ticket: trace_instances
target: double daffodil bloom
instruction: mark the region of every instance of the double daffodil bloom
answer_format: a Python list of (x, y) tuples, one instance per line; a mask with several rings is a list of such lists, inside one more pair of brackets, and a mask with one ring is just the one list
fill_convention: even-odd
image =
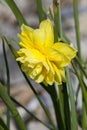
[(18, 56), (17, 61), (20, 61), (22, 69), (27, 75), (28, 76), (33, 79), (37, 82), (39, 83), (43, 82), (47, 84), (51, 85), (55, 82), (59, 84), (61, 84), (66, 81), (65, 74), (65, 72), (64, 67), (68, 66), (73, 58), (76, 56), (76, 49), (75, 49), (69, 45), (65, 43), (60, 42), (54, 43), (54, 33), (53, 26), (50, 20), (48, 19), (41, 22), (39, 28), (37, 29), (33, 29), (23, 24), (21, 27), (22, 32), (19, 35), (20, 40), (19, 44), (21, 48), (20, 49), (17, 53), (18, 53), (19, 57)]

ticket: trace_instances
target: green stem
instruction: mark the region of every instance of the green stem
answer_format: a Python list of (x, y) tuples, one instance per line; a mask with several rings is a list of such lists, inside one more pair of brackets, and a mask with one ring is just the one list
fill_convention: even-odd
[(62, 85), (59, 85), (58, 88), (59, 101), (61, 114), (63, 121), (65, 127), (66, 127), (65, 124), (65, 119), (64, 106), (64, 93), (63, 88), (66, 88)]
[(79, 20), (78, 7), (78, 0), (73, 0), (74, 16), (75, 23), (76, 37), (78, 50), (78, 56), (81, 61), (81, 47), (80, 43), (81, 45), (80, 40), (80, 31)]
[(53, 104), (55, 112), (56, 119), (57, 125), (57, 130), (65, 130), (65, 126), (62, 118), (60, 106), (58, 97), (54, 84), (53, 86), (49, 86), (49, 91)]
[(69, 45), (71, 42), (69, 38), (68, 38), (64, 32), (63, 33), (63, 38)]
[(43, 19), (43, 14), (42, 1), (40, 0), (36, 0), (37, 4), (37, 6), (39, 17), (39, 18), (40, 23)]
[(65, 83), (61, 84), (63, 85), (59, 85), (60, 92), (59, 90), (59, 96), (61, 93), (60, 100), (61, 105), (62, 109), (61, 107), (62, 111), (61, 112), (63, 113), (63, 117), (65, 122), (64, 121), (66, 128), (66, 130), (71, 130), (71, 126), (70, 117), (70, 109), (69, 102), (69, 98), (67, 90), (67, 87)]
[(82, 123), (82, 130), (86, 130), (87, 128), (87, 87), (83, 81), (83, 80), (80, 75), (76, 67), (73, 63), (72, 61), (72, 64), (77, 76), (82, 90), (83, 102), (83, 106), (82, 107), (83, 109), (82, 114), (83, 112)]
[(78, 59), (80, 58), (76, 57), (77, 63), (78, 63), (81, 70), (86, 78), (87, 78), (87, 74), (85, 70), (83, 69), (82, 62)]
[[(62, 120), (64, 126), (64, 130), (67, 129), (65, 130), (70, 130), (70, 113), (69, 104), (68, 97), (67, 88), (65, 84), (57, 86), (58, 88), (58, 95), (57, 92), (54, 90), (52, 89), (55, 89), (55, 86), (51, 87), (52, 86), (46, 86), (43, 84), (41, 84), (43, 87), (48, 93), (48, 95), (49, 93), (51, 97), (53, 102), (54, 102), (55, 99), (56, 100), (57, 97), (58, 100), (58, 104), (54, 103), (52, 104), (56, 105), (55, 104), (59, 106), (57, 107), (58, 106), (54, 106), (54, 109), (57, 109), (55, 111), (55, 115), (57, 113), (56, 117), (57, 123)], [(58, 117), (58, 113), (59, 111), (59, 115)], [(53, 92), (54, 94), (53, 96)], [(55, 96), (54, 95), (56, 95), (56, 97)], [(54, 97), (55, 97), (54, 99), (53, 98)], [(59, 117), (61, 118), (58, 118)]]
[(25, 24), (27, 25), (27, 23), (24, 18), (19, 9), (13, 0), (4, 0), (8, 5), (14, 14), (20, 25), (24, 23)]
[(54, 129), (55, 130), (56, 130), (55, 126), (52, 120), (50, 115), (49, 114), (48, 110), (47, 109), (41, 100), (38, 94), (29, 80), (23, 72), (22, 72), (27, 82), (34, 93), (39, 102), (45, 113), (51, 124)]
[(77, 105), (78, 97), (80, 89), (80, 84), (78, 84), (76, 94), (76, 100), (75, 103), (77, 107)]
[(69, 93), (70, 102), (71, 110), (71, 130), (77, 130), (78, 128), (77, 121), (77, 117), (76, 112), (75, 103), (74, 94), (71, 81), (69, 69), (67, 67), (66, 69), (66, 73), (67, 81), (67, 85)]
[(62, 29), (62, 24), (61, 15), (61, 11), (60, 0), (53, 0), (53, 4), (54, 18), (54, 33), (55, 39), (54, 37), (56, 43), (58, 40), (58, 38), (62, 39), (63, 38)]
[(9, 130), (7, 126), (2, 119), (1, 117), (0, 119), (0, 130)]
[[(3, 46), (3, 51), (5, 62), (6, 67), (7, 81), (7, 85), (6, 83), (7, 88), (7, 92), (10, 97), (10, 78), (9, 67), (7, 58), (5, 48), (4, 40), (2, 38)], [(8, 107), (7, 109), (7, 125), (10, 130), (10, 112)]]
[(63, 35), (62, 32), (62, 24), (61, 13), (61, 9), (60, 0), (58, 0), (58, 8), (57, 6), (58, 10), (58, 30), (59, 36), (62, 40)]
[(6, 53), (4, 40), (2, 38), (3, 46), (3, 52), (5, 61), (6, 67), (7, 80), (7, 88), (8, 86), (7, 91), (8, 95), (10, 95), (10, 75), (8, 62)]
[(1, 98), (4, 102), (11, 112), (19, 128), (19, 130), (26, 130), (26, 128), (22, 119), (18, 112), (13, 103), (9, 97), (6, 91), (5, 90), (4, 86), (0, 83), (0, 96)]
[[(81, 77), (75, 65), (75, 64), (73, 64), (73, 61), (72, 64), (75, 71), (79, 81), (80, 82), (80, 85), (82, 90), (83, 97), (86, 107), (87, 108), (87, 87), (83, 81), (83, 79)], [(87, 109), (86, 110), (87, 110)]]
[(85, 104), (83, 99), (82, 110), (82, 130), (87, 130), (87, 111), (86, 113), (87, 106), (86, 108)]
[(56, 1), (57, 0), (53, 0), (53, 5), (54, 17), (54, 41), (57, 42), (58, 40), (58, 6), (57, 8), (58, 4)]

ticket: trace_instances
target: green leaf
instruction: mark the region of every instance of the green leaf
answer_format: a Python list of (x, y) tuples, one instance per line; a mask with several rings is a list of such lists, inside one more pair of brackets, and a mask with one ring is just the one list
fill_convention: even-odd
[(25, 124), (24, 123), (22, 119), (17, 110), (12, 101), (8, 95), (3, 85), (0, 83), (0, 96), (1, 98), (9, 109), (13, 116), (20, 130), (26, 130)]
[(43, 13), (42, 1), (40, 0), (36, 0), (37, 4), (37, 6), (39, 17), (39, 19), (40, 23), (43, 19), (43, 15), (44, 11)]
[(61, 105), (60, 104), (61, 108), (62, 116), (65, 124), (66, 130), (71, 130), (71, 126), (70, 117), (70, 110), (69, 99), (68, 92), (67, 88), (66, 83), (61, 84), (63, 85), (59, 85), (59, 98), (60, 96), (59, 100)]
[(70, 116), (71, 118), (71, 130), (78, 130), (77, 119), (76, 109), (75, 105), (75, 101), (74, 94), (71, 81), (70, 77), (70, 73), (68, 68), (66, 68), (66, 73), (67, 81), (67, 85), (69, 93), (69, 97), (71, 110)]
[(80, 34), (80, 30), (79, 19), (78, 6), (78, 0), (73, 0), (73, 3), (74, 15), (75, 26), (76, 38), (77, 42), (78, 54), (79, 59), (82, 60), (81, 57), (81, 45)]
[[(78, 57), (76, 57), (76, 60), (80, 68), (81, 72), (83, 72), (83, 74), (86, 78), (87, 80), (87, 74), (82, 65), (82, 63)], [(73, 63), (74, 65), (74, 62)]]
[[(5, 64), (6, 68), (7, 82), (6, 87), (7, 85), (7, 92), (9, 96), (10, 94), (10, 75), (8, 62), (6, 53), (4, 40), (2, 38), (3, 47), (3, 51)], [(10, 112), (8, 108), (7, 109), (7, 125), (9, 129), (10, 127)]]
[(11, 51), (15, 58), (19, 57), (18, 56), (18, 55), (16, 51), (12, 45), (10, 43), (5, 36), (2, 36), (2, 39), (5, 40), (5, 41), (9, 47)]
[[(79, 81), (81, 89), (82, 89), (82, 93), (85, 105), (86, 105), (86, 109), (87, 107), (87, 86), (84, 82), (82, 78), (82, 75), (80, 75), (74, 63), (72, 62), (73, 67), (76, 73), (76, 75)], [(87, 112), (87, 109), (86, 110)]]
[(25, 24), (27, 25), (27, 23), (19, 9), (14, 1), (15, 0), (4, 0), (5, 4), (6, 2), (7, 4), (10, 8), (14, 14), (16, 18), (20, 25), (24, 23)]
[(86, 112), (87, 106), (86, 108), (85, 104), (83, 100), (82, 113), (82, 130), (87, 130), (87, 110)]
[(8, 128), (2, 119), (0, 117), (0, 130), (10, 130)]
[(50, 86), (48, 86), (48, 90), (52, 100), (54, 109), (55, 111), (56, 121), (57, 125), (57, 129), (61, 130), (65, 130), (65, 126), (63, 120), (61, 112), (60, 104), (59, 100), (56, 89), (54, 85)]
[(34, 119), (39, 122), (46, 127), (51, 130), (53, 130), (53, 128), (50, 128), (52, 127), (48, 125), (39, 119), (32, 113), (26, 108), (18, 102), (18, 101), (11, 97), (12, 101), (21, 107)]

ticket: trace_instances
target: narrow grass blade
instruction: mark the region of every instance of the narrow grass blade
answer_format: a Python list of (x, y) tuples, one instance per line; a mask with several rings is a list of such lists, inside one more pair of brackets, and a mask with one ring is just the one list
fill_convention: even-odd
[(76, 33), (76, 37), (78, 50), (78, 56), (81, 61), (81, 47), (80, 34), (80, 29), (79, 20), (78, 7), (78, 0), (73, 0), (73, 4), (74, 14), (75, 28)]
[(41, 22), (42, 21), (44, 17), (43, 16), (44, 10), (43, 12), (42, 1), (40, 0), (36, 0), (37, 6), (39, 17), (39, 21)]
[(76, 57), (76, 60), (80, 68), (80, 69), (83, 73), (87, 80), (87, 74), (82, 65), (82, 62), (78, 59), (80, 58)]
[[(80, 86), (82, 90), (83, 97), (86, 107), (87, 108), (87, 86), (84, 82), (79, 73), (76, 67), (73, 63), (72, 61), (72, 64), (75, 71), (80, 84)], [(86, 112), (87, 110), (86, 108)]]
[(7, 126), (1, 118), (0, 119), (0, 130), (9, 130)]
[(77, 119), (76, 109), (75, 104), (74, 94), (71, 81), (70, 77), (70, 73), (68, 68), (66, 68), (66, 73), (67, 81), (67, 85), (69, 93), (69, 97), (71, 110), (70, 116), (71, 118), (71, 130), (78, 130)]
[(64, 88), (63, 85), (59, 85), (58, 88), (58, 92), (59, 96), (58, 94), (59, 98), (59, 101), (61, 113), (62, 119), (65, 127), (66, 127), (65, 124), (65, 119), (64, 106), (64, 90), (63, 92)]
[[(2, 38), (3, 47), (3, 51), (5, 64), (6, 68), (7, 80), (6, 87), (7, 85), (7, 92), (10, 97), (10, 75), (8, 62), (6, 53), (4, 40)], [(9, 129), (10, 127), (10, 112), (8, 107), (7, 109), (7, 125)]]
[(28, 24), (27, 23), (19, 9), (14, 1), (15, 0), (4, 0), (10, 8), (14, 14), (16, 18), (20, 25), (24, 23), (24, 24)]
[(55, 35), (54, 39), (56, 43), (57, 42), (59, 38), (60, 39), (63, 39), (62, 26), (61, 13), (61, 11), (60, 0), (53, 0), (53, 5), (54, 19), (54, 37)]
[(49, 126), (45, 123), (39, 119), (32, 113), (26, 108), (22, 105), (16, 100), (12, 97), (11, 96), (12, 101), (23, 108), (32, 118), (39, 122), (46, 127), (51, 130), (52, 130), (54, 129), (50, 127), (52, 126)]
[(59, 33), (58, 26), (58, 6), (57, 8), (58, 5), (55, 0), (53, 0), (53, 6), (54, 18), (54, 41), (57, 42), (58, 40), (58, 36), (59, 38), (58, 34), (59, 34), (58, 31)]
[(65, 130), (65, 127), (61, 113), (60, 105), (59, 100), (57, 93), (57, 92), (54, 85), (52, 86), (48, 86), (49, 91), (53, 104), (53, 105), (55, 112), (56, 119), (57, 125), (57, 130), (59, 129), (60, 130)]
[(0, 96), (1, 98), (9, 109), (13, 116), (19, 128), (19, 130), (27, 130), (23, 121), (16, 108), (8, 95), (3, 85), (0, 83)]
[[(68, 92), (66, 84), (67, 83), (63, 83), (63, 84), (58, 87), (61, 89), (62, 96), (61, 94), (60, 98), (60, 102), (62, 105), (61, 104), (62, 109), (61, 107), (62, 110), (64, 121), (66, 129), (67, 130), (71, 130), (71, 126), (70, 117), (70, 111), (69, 98)], [(59, 93), (60, 95), (60, 90)], [(61, 99), (62, 99), (62, 100), (61, 101)]]
[(86, 108), (85, 104), (83, 100), (82, 111), (82, 130), (87, 130), (87, 110), (86, 112), (87, 106)]

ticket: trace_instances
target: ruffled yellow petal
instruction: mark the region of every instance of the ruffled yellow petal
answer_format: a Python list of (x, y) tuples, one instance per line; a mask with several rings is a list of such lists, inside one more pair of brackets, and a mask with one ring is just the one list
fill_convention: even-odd
[(28, 62), (24, 62), (21, 66), (22, 70), (29, 76), (30, 76), (30, 74), (32, 71), (35, 65), (31, 66), (33, 67), (29, 66), (28, 67), (29, 63)]
[[(18, 51), (19, 56), (20, 55), (24, 55), (25, 57), (24, 61), (27, 62), (29, 62), (29, 64), (35, 64), (42, 63), (43, 65), (47, 70), (48, 71), (49, 71), (49, 67), (46, 61), (46, 60), (45, 56), (41, 54), (38, 50), (29, 48), (27, 49), (20, 49), (20, 51)], [(22, 62), (20, 58), (21, 57), (17, 58), (17, 62), (18, 61)]]
[(45, 45), (43, 46), (47, 47), (51, 47), (53, 45), (54, 41), (54, 32), (52, 23), (49, 19), (47, 20), (42, 21), (40, 25), (40, 29), (44, 29), (44, 30), (46, 34)]
[(35, 29), (33, 32), (33, 39), (34, 37), (33, 42), (35, 43), (35, 47), (39, 48), (44, 45), (46, 38), (46, 34), (44, 30), (45, 29)]
[(76, 51), (77, 53), (76, 49), (69, 45), (65, 43), (59, 42), (60, 43), (56, 43), (53, 45), (53, 49), (54, 48), (59, 51), (59, 52), (63, 54), (71, 61), (71, 59), (75, 57), (76, 55)]
[(41, 73), (43, 65), (41, 64), (37, 64), (33, 69), (31, 73), (30, 72), (30, 77), (33, 79)]
[(52, 62), (56, 63), (58, 65), (56, 66), (61, 66), (62, 67), (67, 66), (70, 62), (70, 61), (64, 54), (57, 50), (53, 48), (47, 48), (45, 51), (47, 54), (48, 59)]
[(19, 39), (20, 37), (21, 42), (19, 43), (21, 47), (28, 48), (32, 47), (33, 45), (33, 31), (35, 31), (31, 28), (23, 24), (21, 27), (22, 33), (20, 34), (18, 34)]
[(44, 81), (44, 76), (45, 75), (41, 74), (35, 78), (35, 81), (38, 83), (40, 83)]
[(62, 84), (62, 78), (60, 72), (60, 71), (54, 63), (53, 65), (55, 72), (55, 77), (54, 75), (55, 79), (55, 82), (59, 84), (59, 85)]
[(47, 72), (45, 68), (43, 66), (42, 71), (39, 75), (35, 77), (35, 81), (38, 83), (44, 82), (45, 76), (46, 76), (46, 72)]
[(60, 73), (62, 81), (65, 82), (66, 82), (65, 71), (65, 69), (63, 68), (59, 68)]
[(32, 34), (34, 30), (35, 29), (33, 29), (30, 27), (23, 24), (21, 27), (22, 33), (21, 34), (32, 41), (33, 39), (32, 35), (33, 36)]
[(20, 41), (19, 45), (24, 48), (28, 48), (32, 47), (32, 42), (31, 41), (26, 39), (27, 38), (23, 36), (18, 34), (19, 39), (20, 37), (21, 43)]
[(48, 72), (45, 78), (45, 82), (50, 85), (52, 85), (54, 82), (54, 76), (52, 72), (50, 70), (49, 74)]

